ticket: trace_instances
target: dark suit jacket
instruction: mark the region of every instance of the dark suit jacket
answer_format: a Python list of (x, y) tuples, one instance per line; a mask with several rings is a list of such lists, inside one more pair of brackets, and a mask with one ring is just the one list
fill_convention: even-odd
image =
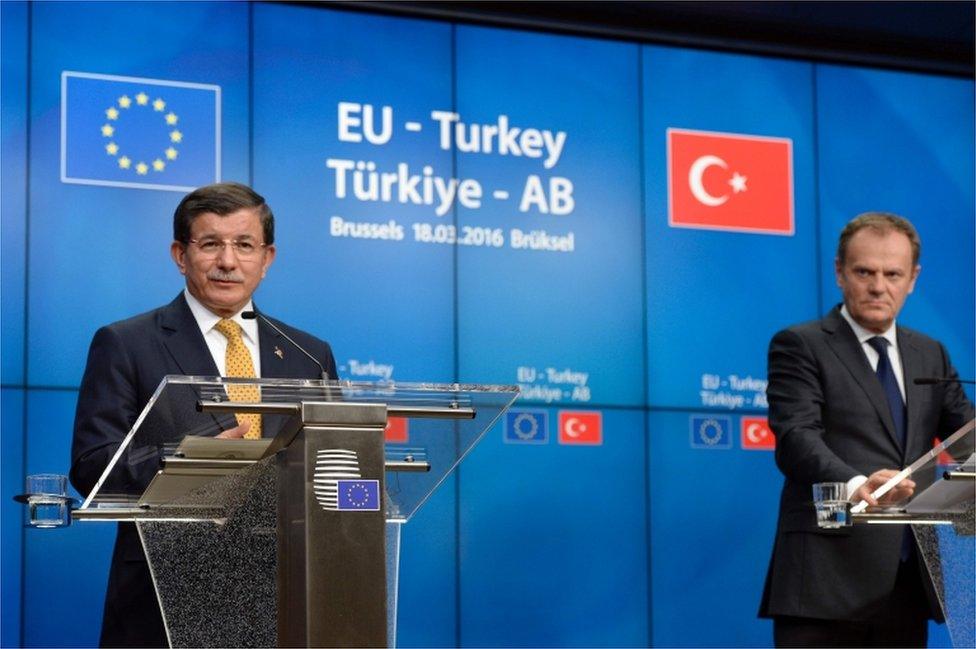
[[(89, 494), (111, 458), (165, 375), (217, 376), (218, 371), (201, 332), (182, 293), (168, 305), (149, 312), (99, 329), (94, 336), (80, 389), (72, 447), (71, 483), (82, 494)], [(166, 636), (138, 534), (133, 524), (120, 524), (112, 561), (106, 598), (101, 642), (102, 646), (166, 646)], [(258, 320), (262, 378), (320, 378), (320, 368), (262, 321)], [(107, 492), (141, 493), (159, 466), (160, 449), (143, 447), (125, 455), (102, 490)], [(230, 415), (220, 418), (196, 413), (191, 403), (175, 404), (163, 416), (172, 421), (175, 432), (191, 430), (204, 420), (212, 430), (231, 428), (236, 423)], [(337, 378), (334, 358), (328, 344), (308, 334), (273, 321), (324, 365), (331, 379)], [(275, 429), (265, 421), (264, 436), (274, 435)]]
[[(762, 618), (781, 615), (843, 620), (865, 620), (883, 612), (886, 597), (892, 590), (899, 565), (904, 527), (859, 525), (835, 530), (821, 530), (816, 525), (811, 489), (813, 483), (835, 481), (845, 482), (859, 474), (867, 476), (882, 468), (902, 468), (931, 448), (935, 437), (943, 438), (973, 417), (973, 407), (958, 384), (913, 385), (917, 377), (956, 377), (943, 345), (924, 335), (898, 325), (897, 334), (904, 375), (907, 415), (907, 449), (901, 449), (883, 390), (851, 328), (837, 306), (822, 320), (794, 326), (776, 334), (769, 345), (768, 374), (769, 421), (776, 438), (776, 462), (785, 477), (781, 498), (776, 538), (760, 609)], [(929, 613), (941, 620), (941, 613), (934, 607)]]

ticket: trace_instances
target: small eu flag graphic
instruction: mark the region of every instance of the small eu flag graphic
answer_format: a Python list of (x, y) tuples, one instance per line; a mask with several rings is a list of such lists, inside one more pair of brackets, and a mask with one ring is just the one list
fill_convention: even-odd
[(690, 416), (690, 439), (692, 448), (707, 449), (728, 449), (732, 448), (731, 427), (731, 418), (726, 416)]
[(220, 180), (220, 150), (221, 90), (219, 86), (175, 81), (64, 71), (61, 76), (61, 180), (66, 183), (181, 191), (188, 191)]
[(338, 480), (338, 511), (380, 511), (380, 505), (379, 480), (353, 479), (351, 480)]
[(504, 443), (523, 444), (548, 444), (548, 414), (545, 410), (535, 409), (513, 409), (506, 412)]

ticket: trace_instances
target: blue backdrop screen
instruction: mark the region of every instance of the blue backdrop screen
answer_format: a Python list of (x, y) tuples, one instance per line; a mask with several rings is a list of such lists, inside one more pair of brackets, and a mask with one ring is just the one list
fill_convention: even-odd
[[(772, 333), (785, 325), (818, 316), (813, 119), (812, 68), (810, 64), (655, 47), (644, 48), (644, 126), (648, 317), (648, 403), (653, 406), (731, 410), (765, 408), (765, 350)], [(668, 129), (686, 129), (706, 134), (700, 153), (704, 157), (730, 139), (737, 145), (724, 155), (730, 171), (746, 176), (746, 191), (735, 193), (720, 187), (709, 190), (727, 203), (709, 208), (723, 211), (753, 193), (769, 192), (774, 181), (768, 169), (755, 169), (759, 160), (749, 149), (749, 138), (776, 137), (785, 143), (791, 165), (793, 232), (776, 234), (730, 230), (724, 227), (692, 228), (671, 226), (671, 196), (669, 169), (679, 192), (684, 190), (686, 175), (674, 159), (681, 155), (680, 142), (668, 143)], [(713, 216), (716, 226), (733, 226), (736, 214)]]
[[(277, 258), (255, 299), (260, 308), (332, 343), (342, 379), (519, 384), (523, 395), (403, 531), (399, 640), (402, 646), (763, 646), (771, 643), (770, 624), (755, 617), (772, 541), (780, 479), (765, 418), (766, 346), (775, 330), (825, 313), (840, 298), (833, 277), (833, 247), (842, 224), (862, 210), (891, 210), (912, 218), (923, 237), (922, 275), (900, 321), (944, 340), (963, 377), (975, 374), (973, 81), (269, 3), (205, 2), (3, 3), (2, 158), (3, 646), (96, 645), (113, 529), (88, 523), (50, 534), (21, 528), (21, 512), (9, 505), (26, 472), (67, 471), (73, 414), (89, 341), (97, 327), (167, 303), (183, 288), (169, 255), (172, 213), (185, 187), (220, 179), (250, 182), (275, 211)], [(51, 609), (68, 612), (63, 625), (44, 624)]]
[(459, 234), (473, 245), (480, 232), (490, 231), (489, 244), (458, 247), (458, 322), (460, 375), (462, 380), (520, 384), (525, 401), (574, 404), (643, 405), (640, 182), (639, 175), (638, 50), (635, 46), (479, 28), (462, 28), (457, 33), (458, 132), (492, 128), (518, 130), (519, 149), (456, 153), (458, 175), (482, 183), (486, 197), (479, 208), (458, 210)]
[[(451, 31), (448, 25), (287, 7), (255, 7), (255, 63), (254, 184), (275, 209), (279, 225), (279, 260), (261, 294), (268, 309), (329, 340), (335, 348), (341, 377), (360, 380), (451, 380), (454, 372), (454, 281), (452, 248), (417, 242), (414, 225), (434, 219), (451, 221), (451, 215), (434, 217), (435, 206), (417, 203), (425, 166), (441, 177), (452, 177), (450, 153), (436, 148), (436, 130), (429, 125), (428, 112), (451, 105)], [(398, 174), (405, 168), (406, 201), (401, 201), (401, 184), (380, 186), (380, 174)], [(418, 121), (429, 127), (420, 132), (408, 131), (404, 124)]]

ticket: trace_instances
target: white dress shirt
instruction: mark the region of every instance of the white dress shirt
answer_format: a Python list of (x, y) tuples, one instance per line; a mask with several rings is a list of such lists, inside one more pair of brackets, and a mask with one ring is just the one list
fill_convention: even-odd
[[(191, 311), (204, 337), (206, 343), (221, 376), (226, 375), (226, 360), (227, 338), (214, 327), (223, 317), (210, 311), (185, 288), (184, 294)], [(256, 377), (261, 377), (258, 328), (257, 319), (244, 319), (240, 316), (243, 311), (254, 310), (250, 299), (245, 306), (230, 319), (241, 325), (243, 341), (250, 354), (254, 367)]]
[(845, 304), (841, 309), (841, 314), (852, 328), (873, 370), (876, 371), (879, 360), (879, 354), (867, 341), (874, 337), (879, 336), (885, 338), (889, 344), (887, 348), (891, 366), (896, 379), (904, 402), (905, 398), (905, 390), (902, 365), (897, 341), (896, 326), (894, 322), (885, 332), (878, 334), (869, 331), (852, 319)]

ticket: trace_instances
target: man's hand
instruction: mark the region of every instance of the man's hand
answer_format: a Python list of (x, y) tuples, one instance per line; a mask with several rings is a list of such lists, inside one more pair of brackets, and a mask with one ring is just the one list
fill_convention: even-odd
[(219, 434), (215, 438), (226, 439), (241, 439), (248, 431), (251, 425), (250, 422), (245, 422), (235, 427), (223, 431)]
[(866, 482), (859, 487), (850, 498), (851, 502), (856, 503), (863, 500), (872, 506), (891, 504), (899, 502), (912, 496), (916, 485), (911, 479), (905, 478), (879, 499), (873, 498), (870, 494), (900, 472), (898, 470), (888, 469), (882, 469), (869, 476)]

